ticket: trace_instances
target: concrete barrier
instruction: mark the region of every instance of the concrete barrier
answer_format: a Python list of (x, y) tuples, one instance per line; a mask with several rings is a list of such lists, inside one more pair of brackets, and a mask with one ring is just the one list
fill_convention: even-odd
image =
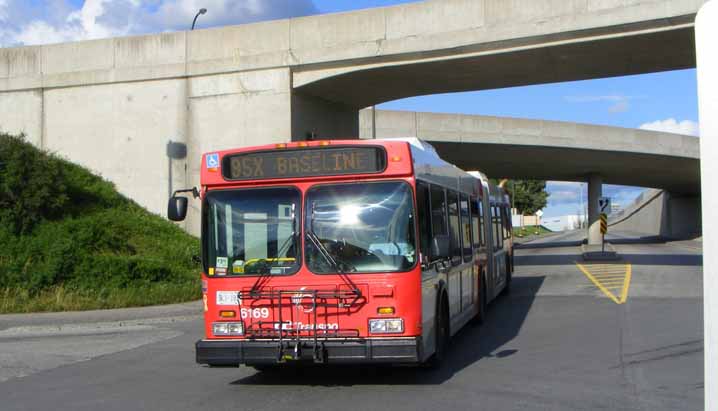
[(684, 239), (693, 238), (701, 235), (701, 200), (699, 195), (681, 195), (657, 189), (648, 189), (638, 196), (635, 201), (619, 213), (609, 216), (609, 231), (618, 231), (634, 233), (645, 236), (658, 237), (669, 239)]

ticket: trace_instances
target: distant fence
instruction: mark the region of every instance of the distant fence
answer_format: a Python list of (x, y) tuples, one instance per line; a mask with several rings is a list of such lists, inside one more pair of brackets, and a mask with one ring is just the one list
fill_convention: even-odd
[(512, 226), (515, 227), (528, 226), (532, 226), (539, 225), (540, 220), (536, 215), (529, 216), (525, 216), (517, 214), (512, 214)]

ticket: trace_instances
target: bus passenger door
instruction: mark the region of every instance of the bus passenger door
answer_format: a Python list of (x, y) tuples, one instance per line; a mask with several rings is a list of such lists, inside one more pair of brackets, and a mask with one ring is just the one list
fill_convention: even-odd
[(493, 261), (494, 265), (493, 276), (493, 296), (497, 296), (503, 286), (505, 276), (504, 275), (506, 268), (506, 259), (505, 257), (506, 251), (503, 246), (503, 225), (500, 210), (498, 206), (491, 206), (491, 222), (494, 252), (493, 253)]
[[(483, 272), (489, 273), (489, 262), (486, 250), (487, 250), (486, 232), (484, 227), (485, 223), (483, 202), (482, 198), (470, 197), (471, 236), (474, 252), (474, 261), (475, 273), (474, 280), (476, 287), (473, 300), (478, 302), (481, 297), (479, 287), (479, 283), (484, 282), (483, 286), (486, 287), (486, 277), (482, 278)], [(487, 292), (490, 289), (486, 288)]]
[[(443, 269), (444, 264), (439, 258), (431, 255), (431, 243), (433, 238), (432, 215), (432, 206), (429, 185), (417, 180), (416, 190), (417, 218), (417, 227), (420, 250), (420, 257), (422, 289), (422, 338), (425, 355), (431, 355), (435, 349), (435, 335), (437, 295), (440, 281), (444, 278)], [(437, 221), (437, 231), (442, 229), (441, 221)], [(437, 210), (437, 218), (441, 219), (443, 214)], [(443, 198), (443, 190), (440, 197)]]
[(447, 190), (447, 199), (449, 223), (450, 251), (450, 267), (448, 275), (449, 302), (450, 310), (450, 315), (452, 322), (462, 312), (461, 297), (461, 287), (463, 272), (466, 268), (462, 261), (462, 254), (460, 234), (459, 205), (458, 196), (456, 192), (452, 190)]
[(460, 206), (461, 228), (463, 264), (467, 267), (462, 271), (461, 288), (461, 306), (462, 312), (469, 310), (476, 302), (475, 298), (478, 281), (478, 270), (474, 263), (474, 258), (472, 240), (472, 223), (470, 214), (469, 197), (464, 194), (460, 194)]

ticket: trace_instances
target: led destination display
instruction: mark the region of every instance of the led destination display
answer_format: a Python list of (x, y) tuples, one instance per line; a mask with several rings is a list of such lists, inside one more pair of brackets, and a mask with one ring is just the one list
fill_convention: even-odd
[(296, 177), (376, 173), (383, 171), (386, 165), (386, 155), (383, 149), (379, 147), (336, 147), (332, 148), (303, 149), (299, 150), (282, 150), (247, 153), (226, 156), (223, 161), (223, 174), (226, 179), (231, 180), (266, 179)]

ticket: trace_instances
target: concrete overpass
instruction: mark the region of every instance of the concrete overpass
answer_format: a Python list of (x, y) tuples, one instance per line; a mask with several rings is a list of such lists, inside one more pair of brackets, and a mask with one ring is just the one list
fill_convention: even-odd
[[(524, 178), (569, 181), (588, 181), (591, 175), (601, 175), (604, 183), (628, 185), (665, 189), (673, 193), (694, 195), (700, 193), (699, 139), (695, 137), (661, 132), (564, 122), (470, 115), (376, 110), (376, 138), (407, 136), (416, 136), (432, 143), (443, 158), (466, 170), (479, 169), (493, 177)], [(372, 112), (368, 109), (360, 112), (360, 137), (372, 138)]]
[[(168, 191), (198, 183), (199, 153), (222, 148), (305, 139), (309, 135), (328, 138), (359, 135), (358, 109), (394, 98), (442, 92), (482, 89), (660, 71), (695, 66), (693, 19), (704, 0), (439, 0), (367, 10), (194, 31), (108, 39), (53, 45), (0, 49), (0, 128), (12, 132), (24, 131), (32, 142), (94, 169), (116, 183), (122, 191), (157, 213), (163, 212)], [(198, 232), (198, 210), (191, 211), (188, 230)]]
[(293, 74), (293, 85), (298, 92), (355, 108), (365, 107), (380, 102), (411, 96), (459, 91), (488, 89), (670, 70), (695, 66), (693, 23), (695, 14), (704, 1), (668, 0), (607, 0), (450, 0), (429, 2), (298, 21), (291, 28), (292, 39), (297, 38), (291, 50), (299, 63)]

